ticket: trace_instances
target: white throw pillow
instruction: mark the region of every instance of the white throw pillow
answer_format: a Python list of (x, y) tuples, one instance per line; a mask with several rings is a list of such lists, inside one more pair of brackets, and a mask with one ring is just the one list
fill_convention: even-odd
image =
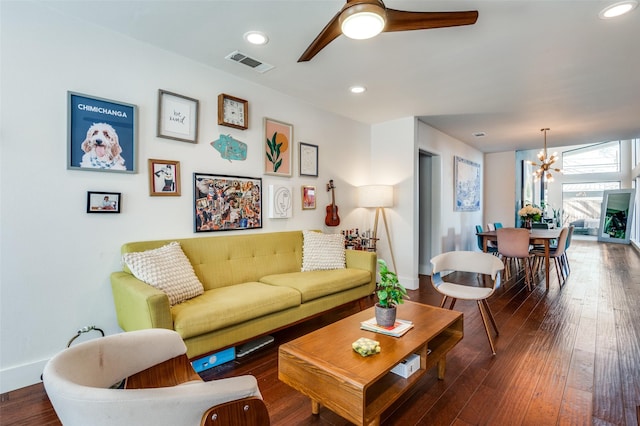
[(172, 306), (199, 295), (203, 294), (204, 290), (202, 285), (195, 274), (191, 264), (177, 241), (159, 248), (142, 252), (123, 253), (123, 260), (136, 278), (166, 293)]
[(345, 269), (345, 258), (344, 235), (340, 234), (325, 234), (317, 232), (307, 231), (303, 231), (303, 252), (302, 271), (324, 270), (335, 269)]

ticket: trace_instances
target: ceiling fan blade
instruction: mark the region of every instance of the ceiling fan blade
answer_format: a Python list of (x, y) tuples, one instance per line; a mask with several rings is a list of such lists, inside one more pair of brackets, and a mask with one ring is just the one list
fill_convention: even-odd
[(387, 21), (384, 32), (404, 31), (447, 27), (469, 25), (475, 24), (478, 17), (478, 11), (446, 12), (415, 12), (386, 9)]
[(297, 62), (305, 62), (310, 60), (333, 40), (342, 34), (339, 21), (340, 11), (331, 20), (314, 40), (300, 57)]

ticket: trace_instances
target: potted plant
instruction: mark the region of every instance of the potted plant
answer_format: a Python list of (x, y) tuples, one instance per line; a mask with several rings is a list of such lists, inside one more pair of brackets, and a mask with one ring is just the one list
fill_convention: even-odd
[(399, 282), (396, 273), (389, 270), (385, 261), (379, 258), (378, 262), (379, 266), (380, 280), (376, 287), (376, 293), (378, 300), (375, 306), (376, 321), (379, 326), (386, 327), (390, 327), (395, 324), (396, 316), (396, 306), (403, 303), (405, 298), (408, 299), (407, 291)]
[(542, 210), (534, 205), (528, 204), (521, 208), (518, 212), (519, 217), (520, 216), (523, 221), (525, 228), (530, 229), (532, 228), (532, 222), (540, 222), (542, 215)]

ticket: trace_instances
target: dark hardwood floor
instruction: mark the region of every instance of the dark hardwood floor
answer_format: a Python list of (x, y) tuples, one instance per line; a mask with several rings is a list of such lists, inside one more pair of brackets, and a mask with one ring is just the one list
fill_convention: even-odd
[[(531, 293), (527, 291), (522, 273), (504, 283), (489, 301), (501, 333), (496, 339), (497, 355), (492, 357), (475, 302), (458, 301), (456, 309), (464, 312), (465, 337), (448, 355), (445, 381), (437, 380), (435, 370), (429, 372), (418, 383), (415, 392), (403, 403), (385, 415), (384, 425), (576, 425), (638, 425), (638, 407), (640, 403), (640, 255), (630, 246), (574, 240), (569, 252), (572, 272), (562, 290), (553, 271), (550, 291), (540, 280)], [(244, 374), (255, 374), (269, 411), (272, 425), (345, 425), (349, 423), (322, 407), (318, 416), (311, 415), (309, 399), (279, 381), (277, 377), (277, 345), (356, 311), (354, 307), (308, 321), (293, 328), (274, 334), (275, 343), (243, 358), (202, 373), (206, 380)], [(0, 425), (60, 425), (41, 384), (0, 395)], [(432, 288), (427, 277), (421, 277), (419, 290), (410, 291), (411, 300), (438, 306), (440, 299)]]

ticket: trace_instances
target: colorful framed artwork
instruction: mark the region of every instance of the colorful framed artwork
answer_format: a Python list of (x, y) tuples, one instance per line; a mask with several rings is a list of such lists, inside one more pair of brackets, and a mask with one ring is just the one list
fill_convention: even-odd
[(302, 185), (302, 209), (305, 210), (316, 209), (316, 190), (315, 186), (310, 186)]
[(67, 92), (68, 100), (68, 142), (67, 169), (107, 172), (136, 173), (136, 125), (137, 107), (134, 105), (96, 97), (73, 92)]
[(87, 194), (87, 213), (121, 213), (121, 193), (111, 192), (99, 192), (89, 191)]
[(180, 163), (176, 161), (149, 159), (148, 162), (149, 178), (150, 196), (180, 196)]
[(206, 232), (236, 230), (254, 229), (262, 227), (262, 178), (228, 176), (200, 173), (193, 173), (194, 195), (194, 226), (195, 232)]
[(197, 144), (198, 128), (199, 101), (195, 99), (159, 89), (158, 112), (157, 135), (159, 137)]
[(456, 156), (454, 157), (455, 193), (455, 202), (454, 211), (458, 211), (467, 212), (480, 210), (480, 187), (481, 183), (480, 164)]
[(299, 176), (309, 176), (318, 177), (318, 146), (302, 142), (299, 142)]
[(265, 174), (270, 175), (291, 177), (292, 173), (293, 130), (293, 125), (268, 118), (264, 118), (265, 156)]

